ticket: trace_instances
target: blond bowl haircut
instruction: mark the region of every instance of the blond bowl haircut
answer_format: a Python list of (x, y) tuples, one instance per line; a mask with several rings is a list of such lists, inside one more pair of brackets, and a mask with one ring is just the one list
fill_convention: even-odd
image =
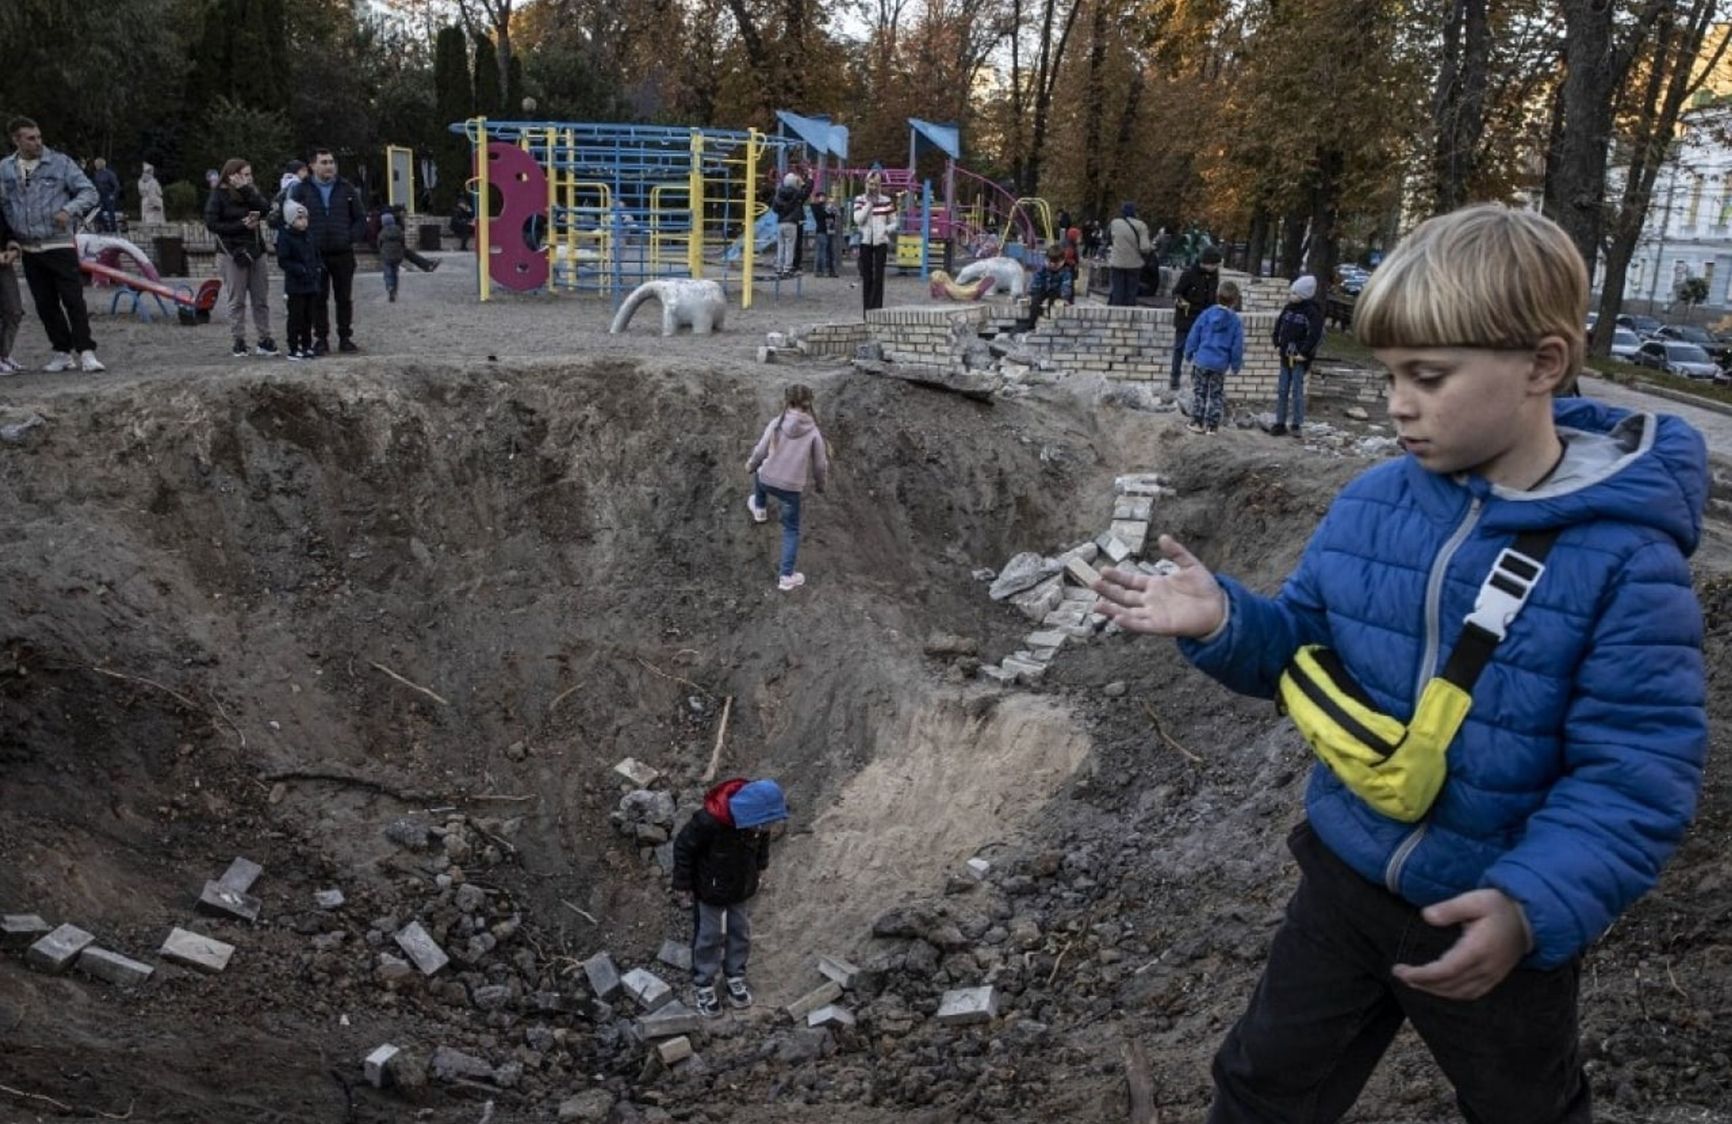
[(1584, 328), (1588, 299), (1588, 275), (1579, 252), (1560, 226), (1537, 213), (1490, 203), (1463, 208), (1425, 221), (1408, 234), (1372, 275), (1352, 310), (1356, 336), (1369, 348), (1463, 347), (1529, 351), (1548, 335), (1563, 338), (1569, 349), (1569, 380), (1582, 373), (1585, 354)]

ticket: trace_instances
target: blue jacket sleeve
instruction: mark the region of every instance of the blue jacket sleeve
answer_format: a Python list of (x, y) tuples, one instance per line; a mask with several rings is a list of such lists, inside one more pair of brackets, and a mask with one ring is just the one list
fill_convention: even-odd
[(70, 198), (64, 205), (64, 209), (75, 219), (80, 219), (97, 209), (99, 202), (98, 193), (94, 185), (73, 160), (63, 156), (67, 167), (65, 182), (68, 189), (72, 194)]
[(1239, 373), (1242, 369), (1244, 356), (1244, 332), (1242, 319), (1236, 315), (1231, 318), (1230, 370), (1235, 374)]
[(1300, 646), (1329, 643), (1329, 627), (1318, 578), (1336, 509), (1332, 508), (1309, 542), (1298, 566), (1274, 598), (1258, 595), (1229, 577), (1217, 577), (1230, 603), (1226, 623), (1219, 633), (1205, 641), (1180, 639), (1180, 653), (1201, 670), (1238, 693), (1265, 698), (1274, 698), (1282, 672)]
[(1483, 884), (1500, 890), (1524, 906), (1534, 943), (1527, 963), (1542, 969), (1564, 964), (1602, 934), (1622, 912), (1654, 885), (1694, 814), (1707, 746), (1701, 615), (1685, 560), (1671, 544), (1651, 544), (1633, 554), (1612, 584), (1577, 675), (1563, 730), (1564, 774), (1529, 821), (1520, 842), (1487, 870)]

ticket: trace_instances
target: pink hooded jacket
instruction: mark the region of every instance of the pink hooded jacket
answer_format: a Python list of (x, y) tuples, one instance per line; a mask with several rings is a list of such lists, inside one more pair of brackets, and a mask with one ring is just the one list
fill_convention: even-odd
[(824, 490), (828, 469), (828, 463), (824, 440), (813, 418), (802, 410), (788, 409), (770, 422), (756, 446), (749, 461), (749, 469), (757, 473), (762, 484), (796, 493), (804, 491), (809, 473), (819, 492)]

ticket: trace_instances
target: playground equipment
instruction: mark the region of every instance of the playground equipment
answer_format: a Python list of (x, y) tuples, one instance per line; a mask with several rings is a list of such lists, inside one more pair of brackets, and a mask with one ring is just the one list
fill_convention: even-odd
[(112, 270), (119, 270), (123, 259), (130, 259), (135, 273), (152, 282), (160, 281), (160, 276), (155, 266), (143, 250), (130, 240), (119, 236), (89, 233), (79, 233), (76, 240), (80, 258), (93, 260)]
[[(679, 277), (701, 279), (707, 270), (740, 273), (741, 308), (751, 307), (757, 240), (744, 235), (766, 210), (767, 196), (761, 201), (760, 168), (781, 164), (792, 141), (763, 133), (623, 124), (496, 121), (476, 118), (451, 127), (468, 138), (475, 156), (470, 187), (477, 197), (476, 240), (480, 299), (490, 300), (495, 286), (516, 292), (549, 289), (606, 294), (619, 301), (645, 281)], [(738, 254), (729, 253), (731, 244), (743, 238)]]
[(188, 284), (171, 286), (163, 282), (129, 274), (94, 260), (86, 259), (80, 261), (80, 270), (117, 288), (110, 305), (110, 314), (118, 313), (121, 301), (131, 297), (130, 311), (148, 320), (152, 319), (148, 307), (142, 303), (145, 296), (153, 298), (160, 313), (166, 317), (171, 303), (181, 324), (188, 325), (208, 322), (221, 288), (221, 281), (213, 278), (203, 281), (196, 291)]
[(387, 204), (392, 207), (403, 206), (409, 216), (416, 214), (414, 167), (413, 149), (389, 144), (386, 149), (387, 175)]

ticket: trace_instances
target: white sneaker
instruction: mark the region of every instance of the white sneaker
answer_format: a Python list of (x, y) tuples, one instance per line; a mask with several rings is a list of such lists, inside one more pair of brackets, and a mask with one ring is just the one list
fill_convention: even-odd
[(796, 572), (788, 576), (778, 578), (778, 589), (785, 592), (793, 590), (803, 586), (805, 579), (802, 573)]
[(83, 372), (90, 373), (98, 373), (103, 372), (107, 369), (98, 359), (94, 351), (85, 351), (80, 354), (80, 367)]
[(69, 370), (74, 366), (75, 362), (73, 355), (68, 352), (54, 352), (48, 363), (44, 366), (43, 370), (50, 373), (57, 373)]
[(17, 373), (22, 370), (21, 366), (8, 357), (0, 357), (0, 374), (10, 374)]
[(746, 504), (755, 522), (760, 523), (766, 522), (767, 518), (767, 509), (756, 504), (753, 495), (747, 495)]

